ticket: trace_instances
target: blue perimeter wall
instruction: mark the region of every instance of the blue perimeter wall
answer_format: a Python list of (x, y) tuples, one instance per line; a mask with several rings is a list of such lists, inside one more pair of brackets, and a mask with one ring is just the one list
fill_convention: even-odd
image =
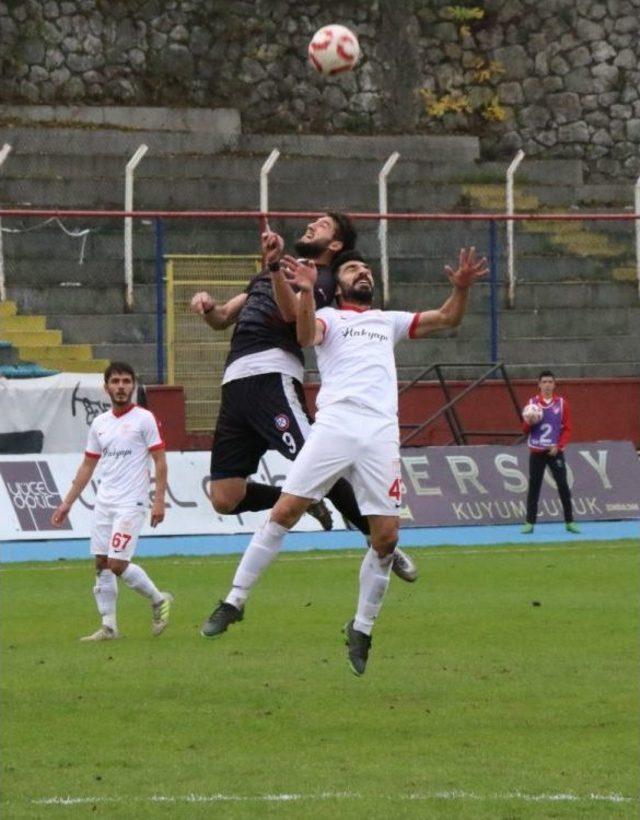
[[(400, 530), (400, 546), (421, 548), (450, 545), (459, 546), (490, 546), (502, 544), (529, 544), (533, 543), (612, 540), (640, 538), (640, 521), (581, 522), (579, 536), (567, 533), (563, 524), (538, 524), (533, 534), (525, 536), (520, 534), (521, 525), (433, 528), (405, 528)], [(148, 557), (240, 554), (250, 541), (250, 534), (235, 535), (155, 536), (141, 538), (136, 553), (137, 557)], [(57, 539), (38, 541), (11, 541), (0, 544), (0, 562), (49, 561), (90, 558), (89, 539)], [(362, 547), (365, 540), (359, 531), (331, 531), (290, 533), (285, 540), (283, 551), (294, 552), (316, 550), (352, 549)]]

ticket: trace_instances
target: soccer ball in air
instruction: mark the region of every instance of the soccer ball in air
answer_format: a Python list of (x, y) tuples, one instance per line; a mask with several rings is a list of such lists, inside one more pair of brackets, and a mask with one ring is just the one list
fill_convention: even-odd
[(523, 408), (522, 415), (525, 422), (530, 425), (534, 425), (538, 423), (542, 420), (543, 412), (542, 408), (538, 405), (530, 403)]
[(315, 33), (308, 46), (309, 61), (318, 72), (327, 75), (333, 75), (354, 69), (360, 57), (360, 47), (355, 34), (343, 25), (333, 24), (321, 28)]

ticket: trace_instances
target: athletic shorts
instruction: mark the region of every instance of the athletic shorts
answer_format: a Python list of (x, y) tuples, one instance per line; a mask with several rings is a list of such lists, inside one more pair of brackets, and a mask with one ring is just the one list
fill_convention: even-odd
[(283, 485), (283, 492), (304, 498), (321, 500), (340, 477), (351, 482), (362, 515), (376, 515), (395, 516), (399, 514), (402, 498), (402, 485), (399, 446), (398, 422), (382, 418), (366, 409), (348, 402), (341, 402), (329, 406), (320, 412), (298, 457), (293, 464)]
[(97, 503), (94, 509), (91, 537), (91, 553), (95, 555), (106, 555), (110, 558), (126, 561), (130, 561), (135, 551), (141, 530), (146, 522), (149, 511), (143, 507), (137, 507), (125, 509)]
[(270, 373), (231, 381), (222, 386), (222, 399), (212, 447), (210, 472), (212, 480), (237, 477), (246, 478), (256, 472), (261, 458), (267, 450), (276, 450), (290, 460), (296, 459), (312, 426), (306, 406), (302, 385), (295, 378), (277, 373)]

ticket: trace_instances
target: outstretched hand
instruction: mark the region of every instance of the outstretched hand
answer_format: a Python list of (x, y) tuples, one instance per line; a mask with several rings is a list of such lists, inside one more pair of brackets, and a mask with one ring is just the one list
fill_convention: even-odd
[(290, 256), (284, 256), (282, 260), (282, 269), (287, 280), (291, 285), (295, 286), (301, 291), (312, 291), (316, 283), (318, 274), (316, 264), (312, 260), (296, 259)]
[(489, 269), (486, 257), (477, 258), (475, 247), (468, 248), (462, 248), (459, 253), (458, 267), (455, 271), (449, 266), (445, 266), (445, 272), (452, 285), (459, 288), (466, 288), (473, 284), (476, 280), (488, 273)]
[(261, 234), (261, 246), (262, 254), (266, 264), (278, 262), (282, 256), (284, 248), (284, 240), (280, 235), (270, 230), (267, 230)]

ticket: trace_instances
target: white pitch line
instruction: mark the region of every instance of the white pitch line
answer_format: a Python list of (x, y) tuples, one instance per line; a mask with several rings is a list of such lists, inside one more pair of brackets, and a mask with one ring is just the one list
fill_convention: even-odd
[[(629, 543), (591, 543), (589, 549), (597, 552), (586, 552), (584, 547), (567, 544), (552, 546), (542, 546), (521, 547), (510, 545), (464, 549), (449, 545), (430, 547), (413, 547), (413, 549), (426, 550), (421, 556), (429, 559), (436, 558), (449, 558), (461, 556), (493, 556), (497, 555), (512, 556), (546, 553), (557, 553), (562, 551), (579, 552), (586, 557), (595, 557), (598, 551), (628, 549)], [(52, 566), (44, 562), (40, 566), (22, 567), (18, 562), (0, 567), (0, 573), (23, 572), (86, 571), (86, 565), (78, 562), (85, 559), (74, 559), (72, 563)], [(300, 556), (289, 553), (282, 553), (278, 560), (287, 563), (344, 560), (350, 558), (359, 558), (363, 552), (357, 549), (340, 550), (328, 555), (314, 555)], [(238, 564), (240, 552), (227, 558), (223, 558), (214, 554), (197, 559), (173, 558), (169, 563), (176, 565), (201, 566), (212, 564)], [(140, 560), (162, 560), (163, 556), (141, 556)], [(218, 559), (213, 562), (209, 559)]]
[(615, 804), (635, 802), (635, 799), (615, 793), (611, 794), (603, 794), (591, 793), (583, 796), (571, 793), (545, 794), (532, 794), (519, 791), (488, 794), (481, 794), (456, 790), (425, 793), (390, 795), (375, 795), (346, 792), (322, 792), (317, 794), (283, 793), (256, 795), (214, 794), (209, 795), (191, 794), (174, 796), (170, 795), (152, 795), (148, 797), (125, 798), (117, 797), (82, 797), (60, 796), (32, 799), (32, 803), (38, 805), (51, 805), (68, 806), (98, 803), (138, 802), (143, 803), (208, 803), (231, 802), (288, 802), (371, 799), (389, 801), (456, 801), (491, 802), (518, 801), (528, 803), (610, 803)]

